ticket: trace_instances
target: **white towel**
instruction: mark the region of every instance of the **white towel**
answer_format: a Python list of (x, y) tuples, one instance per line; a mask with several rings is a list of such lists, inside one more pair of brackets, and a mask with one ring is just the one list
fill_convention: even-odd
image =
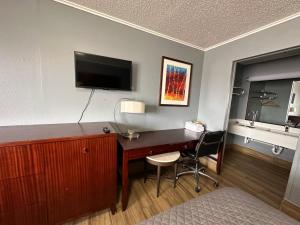
[(187, 121), (186, 123), (185, 121), (185, 129), (190, 130), (196, 132), (203, 132), (204, 130), (204, 128), (202, 124), (191, 121)]

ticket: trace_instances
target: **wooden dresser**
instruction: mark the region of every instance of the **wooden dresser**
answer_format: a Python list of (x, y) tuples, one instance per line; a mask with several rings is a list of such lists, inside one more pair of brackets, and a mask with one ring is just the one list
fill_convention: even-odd
[[(116, 209), (117, 181), (117, 136), (109, 123), (78, 123), (74, 124), (36, 125), (0, 127), (0, 225), (51, 225), (62, 224), (73, 219), (102, 209), (110, 208), (114, 214)], [(103, 127), (107, 127), (112, 131), (108, 135), (103, 132)]]

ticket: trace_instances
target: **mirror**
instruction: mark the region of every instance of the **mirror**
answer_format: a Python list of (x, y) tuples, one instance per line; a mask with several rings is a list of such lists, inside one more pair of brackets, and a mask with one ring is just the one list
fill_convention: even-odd
[(255, 121), (280, 125), (284, 125), (288, 123), (290, 127), (295, 127), (300, 128), (300, 81), (293, 79), (288, 79), (284, 80), (277, 80), (259, 81), (251, 82), (249, 92), (245, 120), (251, 120), (255, 117)]

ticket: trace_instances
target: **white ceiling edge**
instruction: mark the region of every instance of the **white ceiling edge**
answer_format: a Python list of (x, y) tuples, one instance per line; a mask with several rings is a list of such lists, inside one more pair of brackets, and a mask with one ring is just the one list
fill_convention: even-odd
[(274, 22), (268, 24), (252, 30), (243, 34), (237, 36), (233, 38), (227, 40), (205, 48), (189, 43), (155, 31), (124, 20), (118, 18), (92, 9), (81, 5), (70, 1), (68, 0), (53, 0), (53, 1), (81, 10), (92, 14), (98, 16), (102, 17), (121, 24), (149, 33), (162, 38), (167, 39), (180, 44), (199, 50), (204, 51), (208, 51), (221, 46), (232, 42), (238, 40), (256, 33), (267, 29), (286, 22), (295, 18), (300, 17), (300, 12), (291, 15), (283, 18)]
[(198, 50), (204, 51), (204, 49), (200, 47), (190, 43), (180, 40), (164, 34), (160, 33), (144, 27), (138, 25), (109, 15), (92, 9), (78, 4), (76, 3), (71, 2), (67, 0), (53, 0), (53, 1), (61, 3), (86, 12), (102, 17), (121, 24), (126, 25), (133, 28), (149, 33), (162, 38), (167, 39), (180, 44), (194, 48)]
[(237, 36), (233, 38), (227, 40), (206, 48), (204, 48), (204, 51), (208, 51), (212, 49), (216, 48), (229, 43), (243, 38), (259, 32), (275, 26), (286, 22), (290, 20), (294, 19), (298, 17), (300, 17), (300, 12), (298, 12), (298, 13), (290, 15), (290, 16), (282, 18), (282, 19), (276, 21), (260, 27), (245, 33)]

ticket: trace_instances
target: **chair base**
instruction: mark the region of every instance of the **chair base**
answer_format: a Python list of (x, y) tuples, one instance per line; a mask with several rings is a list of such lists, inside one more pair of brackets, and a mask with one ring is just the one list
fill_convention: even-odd
[(176, 173), (175, 185), (180, 176), (189, 174), (193, 174), (196, 180), (196, 182), (195, 191), (198, 192), (201, 190), (200, 185), (200, 176), (203, 176), (213, 181), (214, 182), (214, 186), (217, 187), (219, 186), (219, 182), (214, 178), (205, 173), (205, 171), (206, 171), (204, 167), (200, 167), (200, 164), (198, 160), (196, 163), (195, 161), (195, 167), (193, 167), (189, 165), (187, 165), (182, 162), (183, 164), (183, 166), (187, 167), (188, 169), (187, 171), (183, 171), (177, 174)]

